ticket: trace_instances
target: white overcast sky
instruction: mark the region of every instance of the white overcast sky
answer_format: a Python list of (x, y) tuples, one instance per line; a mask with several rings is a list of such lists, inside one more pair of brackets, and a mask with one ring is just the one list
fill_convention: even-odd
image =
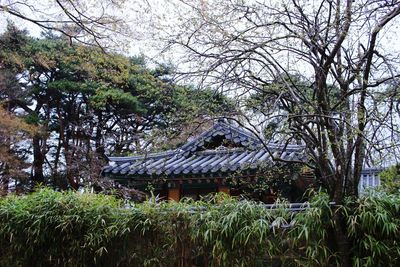
[[(171, 61), (179, 57), (179, 51), (175, 51), (177, 55), (165, 55), (161, 56), (160, 52), (164, 44), (158, 41), (160, 34), (169, 34), (164, 30), (169, 28), (172, 32), (180, 21), (181, 17), (188, 18), (187, 6), (179, 4), (180, 0), (128, 0), (120, 2), (125, 2), (123, 8), (114, 11), (117, 16), (126, 20), (130, 31), (130, 36), (124, 39), (123, 45), (117, 48), (125, 54), (130, 55), (134, 55), (143, 54), (153, 60), (162, 62)], [(24, 0), (18, 2), (27, 3), (36, 9), (36, 16), (47, 17), (57, 17), (59, 10), (54, 5), (54, 0), (44, 0), (40, 1), (34, 0)], [(385, 39), (383, 43), (394, 53), (400, 54), (399, 29), (400, 24), (398, 19), (391, 28), (391, 32), (380, 33), (380, 38)], [(3, 32), (7, 23), (7, 19), (11, 19), (20, 27), (28, 30), (32, 36), (40, 36), (41, 28), (27, 21), (22, 20), (15, 17), (0, 13), (0, 32)], [(0, 5), (3, 5), (19, 1), (7, 0), (0, 0)], [(28, 14), (32, 12), (27, 8), (19, 5), (21, 11)], [(102, 0), (82, 0), (93, 4), (103, 2)], [(199, 2), (205, 4), (212, 1), (202, 1), (188, 0), (188, 2)], [(314, 3), (321, 2), (318, 0), (310, 0), (310, 6)], [(94, 7), (90, 12), (96, 12)], [(245, 2), (252, 2), (252, 0), (248, 0)], [(120, 38), (116, 36), (112, 38)]]
[[(126, 54), (131, 55), (144, 54), (150, 57), (155, 57), (156, 51), (151, 47), (154, 35), (152, 29), (158, 20), (164, 18), (169, 21), (172, 17), (168, 15), (168, 8), (170, 1), (144, 0), (127, 0), (122, 8), (117, 11), (114, 14), (124, 19), (127, 23), (130, 34), (129, 38), (114, 36), (111, 38), (117, 38), (124, 39), (124, 47), (116, 47)], [(21, 3), (32, 5), (39, 12), (32, 12), (27, 6), (15, 4), (22, 13), (38, 18), (57, 18), (60, 12), (59, 9), (52, 5), (53, 1), (51, 0), (38, 1), (34, 0), (25, 0)], [(36, 25), (30, 22), (5, 13), (0, 13), (0, 33), (5, 31), (8, 19), (14, 22), (20, 28), (28, 30), (31, 36), (39, 37), (43, 29)], [(0, 5), (5, 5), (18, 1), (6, 0), (0, 0)], [(90, 2), (101, 2), (101, 0), (87, 0)]]

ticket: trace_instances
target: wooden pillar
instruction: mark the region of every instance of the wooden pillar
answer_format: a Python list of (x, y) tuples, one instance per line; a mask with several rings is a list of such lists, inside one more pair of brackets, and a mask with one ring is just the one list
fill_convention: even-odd
[(168, 191), (168, 199), (174, 201), (179, 202), (180, 198), (180, 186), (179, 186), (175, 188), (169, 188)]
[(222, 192), (227, 194), (230, 195), (230, 188), (227, 186), (222, 185), (218, 186), (218, 192)]

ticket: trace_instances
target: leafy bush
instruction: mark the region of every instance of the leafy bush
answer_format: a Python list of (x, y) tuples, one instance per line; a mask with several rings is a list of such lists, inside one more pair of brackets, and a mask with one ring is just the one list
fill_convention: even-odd
[(353, 241), (353, 258), (354, 266), (399, 266), (400, 260), (400, 194), (390, 194), (383, 191), (368, 195), (359, 199), (354, 203), (349, 202), (346, 208), (346, 213), (348, 228), (348, 233)]
[(190, 200), (184, 200), (179, 203), (150, 200), (140, 204), (124, 202), (113, 197), (99, 194), (68, 192), (58, 192), (48, 189), (42, 189), (27, 196), (10, 196), (0, 200), (0, 266), (267, 266), (278, 266), (282, 263), (286, 266), (336, 266), (339, 262), (339, 257), (331, 241), (332, 230), (335, 225), (331, 217), (339, 211), (346, 219), (352, 249), (351, 254), (355, 266), (378, 265), (394, 266), (399, 263), (399, 220), (400, 196), (385, 194), (368, 196), (334, 209), (329, 204), (329, 197), (323, 193), (316, 194), (310, 201), (309, 208), (297, 213), (289, 212), (285, 202), (280, 202), (277, 209), (267, 209), (262, 204), (250, 201), (240, 201), (220, 194), (207, 201), (194, 202)]
[(328, 193), (320, 193), (311, 198), (310, 207), (303, 212), (297, 214), (294, 220), (294, 225), (290, 233), (290, 239), (294, 243), (294, 247), (298, 250), (299, 254), (296, 260), (297, 265), (304, 266), (334, 266), (338, 265), (337, 255), (329, 243), (329, 234), (332, 230), (334, 226), (333, 217), (333, 211), (330, 205)]
[(393, 193), (399, 193), (400, 191), (400, 164), (396, 164), (382, 171), (379, 175), (382, 185), (383, 189), (386, 191)]
[(107, 258), (101, 256), (107, 252), (116, 253), (112, 248), (118, 239), (130, 231), (129, 226), (130, 216), (126, 216), (129, 210), (119, 209), (122, 203), (114, 198), (101, 195), (71, 193), (73, 192), (61, 193), (46, 188), (28, 196), (18, 197), (14, 196), (3, 199), (0, 203), (1, 266), (42, 266), (53, 264), (69, 266), (78, 266), (85, 262), (102, 262)]

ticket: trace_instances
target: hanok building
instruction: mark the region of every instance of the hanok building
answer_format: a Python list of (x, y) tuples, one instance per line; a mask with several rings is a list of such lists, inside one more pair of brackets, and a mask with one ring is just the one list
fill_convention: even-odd
[[(288, 145), (270, 144), (266, 146), (252, 133), (242, 128), (223, 121), (218, 121), (210, 129), (176, 149), (163, 152), (137, 156), (115, 157), (109, 157), (110, 163), (102, 171), (103, 176), (109, 177), (121, 183), (144, 191), (150, 184), (153, 188), (155, 193), (166, 199), (178, 200), (183, 197), (190, 197), (195, 199), (212, 192), (223, 192), (233, 195), (237, 195), (241, 193), (238, 189), (233, 187), (229, 182), (233, 177), (237, 180), (244, 180), (256, 183), (259, 178), (256, 174), (260, 168), (274, 167), (278, 164), (273, 159), (281, 159), (286, 162), (302, 162), (306, 160), (303, 146), (297, 145)], [(306, 187), (312, 177), (297, 174), (293, 176), (298, 180), (295, 184), (304, 184), (306, 180)], [(263, 200), (268, 203), (274, 201), (275, 193), (271, 190)]]

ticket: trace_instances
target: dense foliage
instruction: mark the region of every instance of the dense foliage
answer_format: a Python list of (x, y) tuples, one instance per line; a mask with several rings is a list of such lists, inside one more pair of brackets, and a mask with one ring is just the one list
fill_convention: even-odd
[(38, 133), (37, 129), (33, 126), (25, 122), (24, 120), (12, 115), (0, 106), (0, 176), (2, 178), (3, 182), (0, 188), (0, 195), (7, 194), (8, 186), (4, 186), (9, 182), (10, 178), (17, 176), (18, 177), (26, 177), (28, 174), (22, 170), (30, 165), (23, 161), (23, 157), (19, 157), (14, 153), (17, 149), (16, 145), (20, 140)]
[(245, 171), (240, 170), (227, 177), (227, 183), (231, 189), (231, 192), (236, 190), (243, 196), (258, 201), (269, 202), (266, 198), (269, 195), (275, 195), (278, 197), (287, 199), (292, 202), (297, 202), (303, 199), (303, 194), (308, 188), (312, 186), (311, 184), (304, 185), (304, 177), (299, 178), (299, 173), (306, 171), (305, 167), (299, 164), (277, 164), (273, 166), (269, 166), (268, 164), (264, 164), (264, 166), (260, 166), (255, 173), (254, 177), (250, 178), (246, 177)]
[[(45, 34), (40, 39), (30, 37), (27, 32), (9, 24), (6, 31), (0, 35), (0, 103), (7, 112), (23, 118), (25, 122), (38, 128), (40, 132), (26, 139), (21, 148), (14, 147), (15, 156), (31, 158), (29, 169), (30, 177), (24, 182), (51, 184), (58, 188), (77, 188), (83, 184), (91, 183), (98, 178), (101, 168), (105, 163), (106, 154), (121, 155), (132, 153), (141, 153), (158, 148), (159, 140), (171, 139), (174, 134), (181, 133), (184, 126), (193, 125), (193, 121), (209, 118), (216, 113), (221, 114), (233, 108), (228, 98), (214, 94), (209, 90), (195, 90), (189, 87), (179, 86), (171, 81), (168, 67), (163, 66), (152, 69), (148, 68), (143, 57), (127, 57), (121, 54), (105, 53), (99, 48), (76, 44), (71, 45), (67, 40), (50, 32)], [(12, 165), (3, 166), (0, 159), (0, 179), (6, 187), (7, 183), (3, 177), (12, 173)], [(20, 177), (13, 175), (13, 179), (23, 182)], [(11, 150), (9, 146), (5, 148)]]
[(399, 192), (400, 188), (400, 164), (396, 164), (382, 171), (379, 175), (382, 187), (384, 187), (387, 191), (398, 192)]
[(0, 265), (5, 266), (196, 266), (252, 266), (273, 265), (282, 262), (287, 266), (335, 266), (340, 259), (337, 255), (337, 250), (330, 242), (333, 223), (332, 216), (337, 212), (345, 213), (346, 223), (351, 240), (351, 256), (354, 266), (397, 266), (400, 261), (399, 236), (400, 195), (383, 193), (364, 197), (350, 205), (333, 208), (329, 204), (329, 197), (323, 193), (316, 194), (310, 201), (310, 208), (298, 213), (291, 213), (284, 202), (277, 203), (280, 208), (271, 210), (256, 202), (239, 200), (217, 194), (212, 200), (196, 202), (184, 201), (179, 203), (169, 202), (156, 203), (153, 199), (140, 204), (123, 202), (111, 196), (72, 192), (58, 192), (48, 189), (41, 189), (35, 193), (24, 196), (10, 196), (0, 201)]

